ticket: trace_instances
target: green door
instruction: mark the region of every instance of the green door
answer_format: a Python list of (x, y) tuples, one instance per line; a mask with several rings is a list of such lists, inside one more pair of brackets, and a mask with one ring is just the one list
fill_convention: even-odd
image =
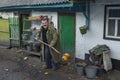
[(9, 28), (10, 40), (10, 44), (11, 48), (12, 46), (16, 46), (19, 47), (20, 45), (20, 36), (19, 23), (19, 17), (10, 17), (9, 20)]
[(71, 54), (72, 57), (74, 57), (75, 45), (75, 39), (74, 34), (75, 36), (74, 31), (75, 31), (74, 26), (74, 22), (75, 18), (74, 20), (75, 16), (73, 15), (59, 15), (59, 23), (60, 37), (60, 43), (62, 51), (62, 53), (63, 53), (67, 52)]
[[(30, 25), (30, 21), (27, 20), (28, 16), (29, 15), (22, 15), (22, 21), (23, 25), (22, 34), (27, 34), (28, 36), (29, 37), (30, 37), (30, 30), (31, 26)], [(29, 39), (30, 39), (31, 38), (29, 38)]]
[[(31, 32), (30, 30), (31, 28), (30, 21), (27, 20), (28, 16), (29, 15), (24, 15), (23, 13), (22, 18), (22, 35), (27, 35), (28, 41), (30, 40), (30, 36)], [(26, 39), (25, 41), (23, 38), (21, 46), (23, 48), (25, 48), (25, 45), (29, 44), (28, 43)]]

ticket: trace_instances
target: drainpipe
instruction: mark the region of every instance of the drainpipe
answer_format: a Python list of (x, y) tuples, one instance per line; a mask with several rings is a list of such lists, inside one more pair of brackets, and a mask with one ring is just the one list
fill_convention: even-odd
[(90, 2), (91, 1), (87, 0), (85, 4), (85, 10), (84, 7), (80, 6), (82, 5), (79, 5), (80, 9), (85, 17), (86, 18), (86, 22), (85, 22), (87, 29), (89, 29), (90, 23)]
[(86, 25), (87, 29), (89, 29), (90, 23), (90, 2), (88, 0), (86, 3)]

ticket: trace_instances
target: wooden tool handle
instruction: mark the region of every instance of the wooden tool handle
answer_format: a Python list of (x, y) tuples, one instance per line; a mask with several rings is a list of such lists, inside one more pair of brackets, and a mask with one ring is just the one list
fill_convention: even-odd
[(41, 40), (36, 40), (40, 42), (41, 42), (41, 43), (46, 45), (47, 46), (51, 48), (56, 52), (60, 54), (62, 53), (56, 49), (55, 48), (50, 46), (50, 45), (46, 43)]

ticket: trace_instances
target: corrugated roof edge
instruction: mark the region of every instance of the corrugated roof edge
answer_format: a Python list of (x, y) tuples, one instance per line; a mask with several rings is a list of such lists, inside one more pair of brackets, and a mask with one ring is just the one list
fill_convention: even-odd
[(53, 5), (57, 4), (55, 5), (68, 3), (72, 4), (70, 2), (66, 1), (62, 2), (51, 3), (41, 4), (37, 3), (39, 4), (34, 3), (36, 4), (30, 4), (20, 5), (16, 5), (4, 6), (0, 6), (0, 8), (5, 7), (12, 7), (25, 6), (40, 6), (49, 5)]
[(22, 5), (14, 6), (0, 7), (0, 11), (2, 11), (11, 10), (9, 11), (14, 10), (27, 9), (37, 9), (35, 8), (39, 9), (50, 8), (54, 8), (67, 7), (73, 7), (74, 4), (72, 3), (60, 3), (62, 4), (58, 4), (44, 5)]

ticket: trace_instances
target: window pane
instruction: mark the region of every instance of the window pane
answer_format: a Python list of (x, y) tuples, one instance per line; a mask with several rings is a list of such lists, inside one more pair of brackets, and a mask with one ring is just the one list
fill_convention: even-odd
[(120, 36), (120, 20), (118, 20), (118, 31), (117, 36)]
[(109, 17), (120, 17), (120, 9), (112, 9), (110, 10), (109, 11)]
[(115, 32), (115, 20), (109, 20), (108, 25), (108, 35), (110, 36), (114, 36)]

